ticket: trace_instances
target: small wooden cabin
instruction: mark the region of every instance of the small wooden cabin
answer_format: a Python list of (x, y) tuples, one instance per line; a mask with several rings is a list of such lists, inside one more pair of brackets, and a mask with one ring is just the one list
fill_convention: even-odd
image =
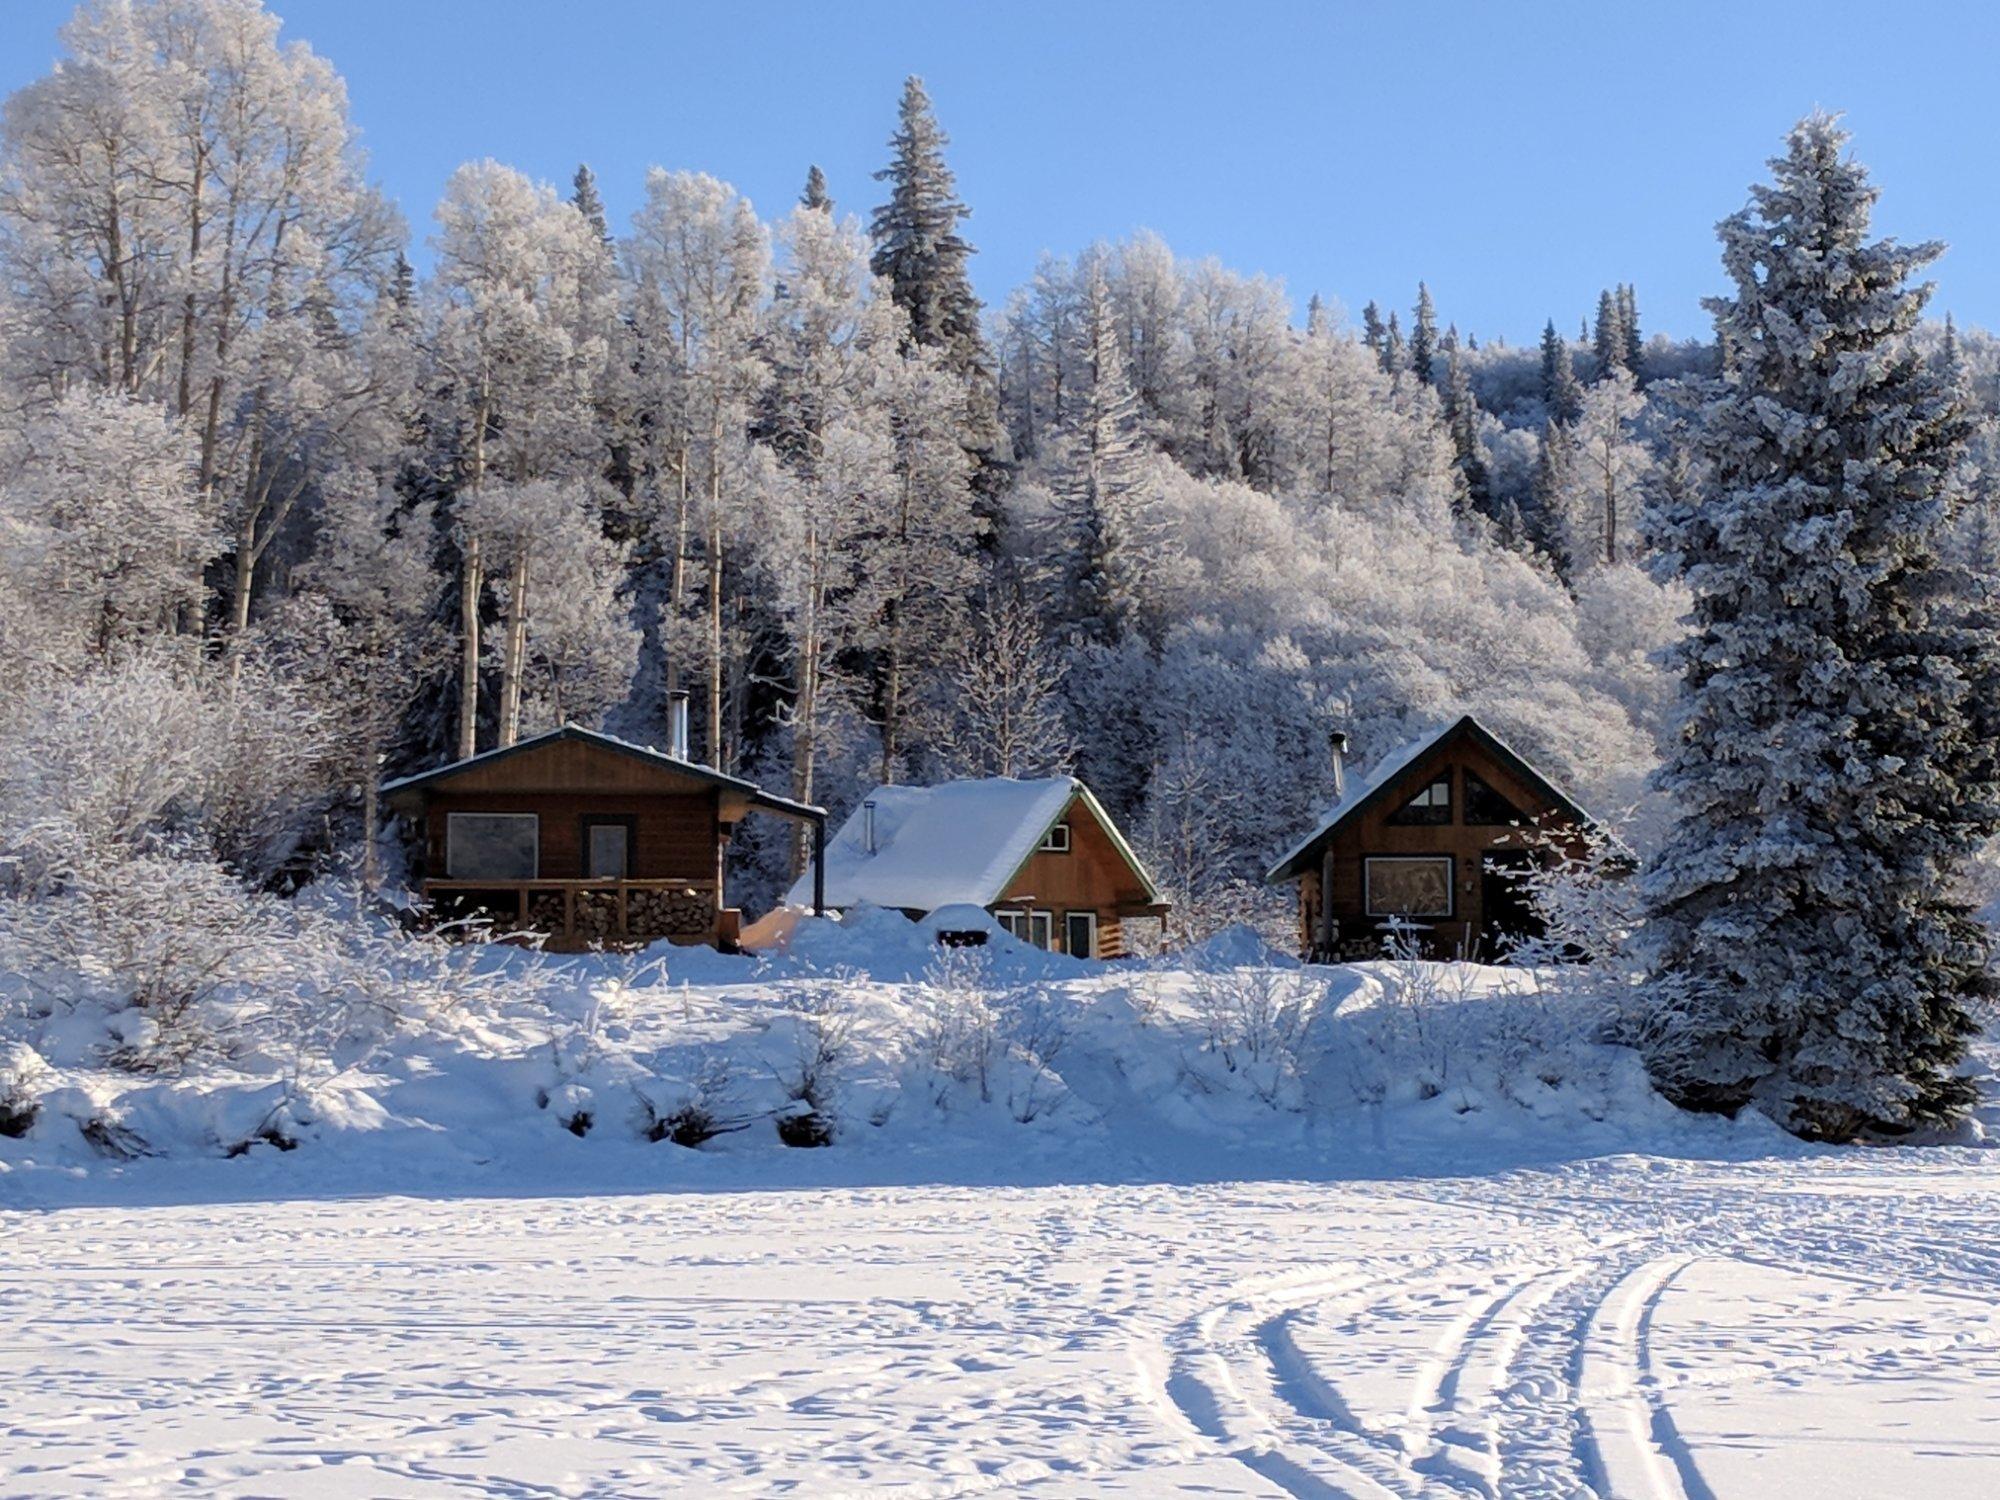
[[(1127, 954), (1125, 922), (1137, 917), (1160, 918), (1169, 908), (1126, 840), (1086, 785), (1071, 776), (1031, 780), (1000, 778), (961, 780), (928, 787), (878, 786), (827, 843), (824, 865), (826, 905), (840, 911), (862, 903), (900, 910), (915, 919), (952, 905), (984, 907), (1007, 932), (1034, 946), (1086, 958), (1117, 958)], [(803, 905), (809, 885), (804, 879), (792, 891), (790, 901)]]
[[(1432, 957), (1504, 958), (1510, 939), (1537, 934), (1538, 922), (1518, 883), (1540, 839), (1571, 840), (1577, 853), (1594, 822), (1587, 813), (1526, 760), (1469, 715), (1385, 758), (1366, 779), (1345, 787), (1323, 821), (1269, 870), (1270, 883), (1297, 882), (1302, 954), (1316, 961), (1350, 961), (1381, 956), (1392, 926), (1413, 934)], [(1345, 737), (1336, 737), (1336, 780)]]
[(742, 914), (727, 904), (724, 869), (727, 846), (738, 823), (753, 810), (805, 822), (814, 828), (815, 848), (823, 848), (825, 812), (675, 755), (569, 724), (558, 729), (389, 784), (384, 795), (417, 828), (415, 884), (440, 920), (484, 918), (500, 933), (534, 933), (556, 950), (661, 940), (734, 946)]

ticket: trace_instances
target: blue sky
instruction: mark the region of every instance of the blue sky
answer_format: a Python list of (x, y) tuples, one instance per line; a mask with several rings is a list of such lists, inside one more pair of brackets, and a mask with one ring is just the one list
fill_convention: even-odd
[[(1635, 281), (1647, 332), (1704, 333), (1699, 297), (1719, 287), (1713, 222), (1739, 205), (1791, 121), (1815, 105), (1842, 110), (1884, 194), (1877, 227), (1906, 238), (1942, 237), (1955, 247), (1936, 272), (1940, 305), (1969, 323), (2000, 327), (1999, 116), (1988, 103), (2000, 47), (2000, 7), (1973, 4), (1715, 3), (1486, 4), (1068, 3), (669, 4), (614, 0), (271, 0), (287, 31), (330, 57), (346, 78), (376, 176), (423, 236), (441, 183), (461, 159), (489, 155), (565, 185), (578, 160), (589, 160), (620, 223), (636, 204), (648, 164), (706, 169), (737, 183), (769, 217), (785, 208), (817, 160), (844, 212), (872, 206), (902, 75), (923, 73), (951, 136), (981, 293), (995, 301), (1029, 274), (1038, 255), (1152, 227), (1180, 252), (1282, 277), (1299, 305), (1316, 289), (1355, 313), (1368, 298), (1405, 307), (1425, 277), (1444, 317), (1484, 337), (1531, 341), (1548, 315), (1572, 328), (1608, 283)], [(0, 89), (11, 91), (49, 66), (68, 0), (7, 0), (0, 8)]]

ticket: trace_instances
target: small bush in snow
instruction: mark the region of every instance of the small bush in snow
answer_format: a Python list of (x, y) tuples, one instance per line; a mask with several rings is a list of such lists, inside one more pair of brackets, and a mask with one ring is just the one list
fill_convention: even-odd
[(916, 996), (914, 1027), (916, 1049), (930, 1077), (933, 1103), (944, 1108), (959, 1089), (971, 1089), (983, 1105), (1001, 1095), (1014, 1118), (1025, 1124), (1047, 1113), (1067, 1092), (1050, 1069), (1067, 1039), (1067, 1026), (1059, 1009), (1045, 992), (1026, 986), (1002, 986), (995, 981), (987, 955), (977, 948), (946, 948), (931, 965)]
[(852, 1043), (854, 1023), (851, 1007), (840, 982), (818, 982), (787, 997), (785, 1008), (791, 1024), (794, 1058), (779, 1074), (788, 1101), (776, 1112), (778, 1135), (789, 1146), (822, 1146), (832, 1143), (836, 1129), (836, 1094), (838, 1073)]
[(681, 1100), (663, 1112), (649, 1105), (651, 1119), (644, 1134), (653, 1142), (669, 1141), (684, 1147), (695, 1148), (720, 1135), (739, 1130), (747, 1124), (736, 1101), (733, 1072), (726, 1057), (716, 1052), (703, 1057)]
[(1189, 994), (1191, 1008), (1204, 1034), (1203, 1051), (1217, 1058), (1229, 1073), (1236, 1074), (1258, 1099), (1273, 1107), (1297, 1108), (1303, 1105), (1302, 1079), (1313, 1061), (1312, 1034), (1327, 1000), (1327, 984), (1303, 970), (1260, 965), (1195, 972)]

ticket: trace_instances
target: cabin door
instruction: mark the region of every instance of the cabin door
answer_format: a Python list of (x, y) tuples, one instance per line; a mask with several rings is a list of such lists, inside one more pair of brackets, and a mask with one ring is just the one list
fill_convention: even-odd
[(585, 879), (629, 879), (633, 824), (629, 817), (587, 816), (583, 820), (583, 836), (585, 867), (583, 873)]
[(1089, 959), (1097, 957), (1097, 914), (1090, 911), (1072, 911), (1065, 914), (1065, 950), (1070, 956)]
[(1503, 962), (1516, 943), (1542, 936), (1545, 928), (1523, 889), (1520, 877), (1530, 868), (1535, 856), (1527, 850), (1487, 852), (1481, 860), (1481, 925), (1477, 956), (1487, 962)]

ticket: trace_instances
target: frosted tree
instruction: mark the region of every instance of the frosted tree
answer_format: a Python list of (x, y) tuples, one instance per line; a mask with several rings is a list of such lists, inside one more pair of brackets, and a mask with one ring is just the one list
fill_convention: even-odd
[(1432, 384), (1434, 377), (1434, 358), (1439, 344), (1434, 305), (1426, 284), (1420, 281), (1408, 347), (1409, 368), (1421, 384)]
[(1581, 408), (1582, 390), (1575, 374), (1573, 358), (1568, 342), (1560, 336), (1551, 318), (1546, 325), (1541, 344), (1542, 370), (1542, 397), (1549, 420), (1563, 423), (1573, 423)]
[(941, 352), (916, 346), (896, 363), (885, 391), (892, 446), (895, 488), (880, 522), (862, 542), (861, 566), (873, 612), (864, 637), (869, 646), (872, 712), (880, 728), (879, 780), (895, 782), (905, 767), (913, 708), (922, 702), (922, 683), (958, 642), (963, 600), (976, 572), (972, 554), (983, 527), (973, 504), (971, 461), (960, 443), (963, 384), (944, 364)]
[(1100, 261), (1092, 259), (1080, 298), (1073, 335), (1076, 346), (1074, 382), (1064, 396), (1063, 433), (1054, 482), (1065, 535), (1061, 553), (1067, 560), (1067, 615), (1082, 633), (1114, 638), (1131, 625), (1139, 608), (1140, 585), (1135, 575), (1144, 443), (1139, 427), (1137, 401), (1129, 382), (1111, 296)]
[[(0, 147), (0, 263), (23, 298), (23, 338), (9, 341), (16, 372), (57, 393), (76, 380), (105, 385), (164, 405), (197, 437), (196, 481), (204, 496), (227, 494), (238, 556), (232, 572), (234, 622), (247, 622), (253, 566), (304, 484), (300, 433), (326, 434), (364, 409), (365, 371), (331, 372), (325, 354), (354, 328), (391, 271), (401, 225), (364, 180), (340, 79), (303, 44), (279, 45), (277, 19), (252, 0), (151, 0), (134, 4), (86, 4), (63, 30), (64, 65), (9, 100)], [(301, 358), (320, 366), (301, 378)]]
[(0, 610), (5, 636), (0, 655), (11, 676), (39, 662), (41, 671), (65, 671), (82, 656), (103, 657), (138, 636), (175, 631), (180, 616), (200, 601), (204, 566), (222, 549), (217, 506), (203, 500), (198, 484), (199, 442), (184, 423), (119, 392), (82, 388), (29, 421), (14, 443), (0, 443), (0, 571), (9, 600)]
[[(707, 754), (718, 767), (732, 762), (732, 748), (725, 738), (725, 704), (733, 685), (726, 615), (730, 594), (727, 553), (745, 534), (749, 508), (747, 429), (751, 410), (769, 377), (757, 346), (769, 270), (769, 241), (748, 200), (711, 175), (654, 169), (626, 251), (638, 287), (638, 330), (647, 361), (641, 399), (646, 410), (655, 504), (663, 513), (659, 547), (670, 559), (664, 608), (669, 629), (676, 629), (690, 605), (696, 562), (705, 576), (706, 605), (700, 638), (705, 664)], [(679, 666), (670, 654), (666, 687), (679, 686)]]
[(1954, 894), (1954, 874), (2000, 824), (2000, 773), (1995, 766), (2000, 650), (1987, 608), (1938, 557), (1938, 540), (1959, 502), (1952, 482), (1968, 428), (1958, 397), (1909, 344), (1929, 289), (1906, 283), (1941, 247), (1867, 240), (1874, 190), (1830, 116), (1803, 120), (1746, 207), (1719, 226), (1734, 296), (1713, 305), (1738, 352), (1736, 373), (1708, 384), (1697, 439), (1712, 470), (1703, 494), (1662, 512), (1657, 537), (1693, 591), (1693, 633), (1676, 654), (1683, 676), (1680, 737), (1657, 779), (1679, 817), (1648, 878), (1647, 944), (1657, 1005), (1645, 1043), (1652, 1073), (1671, 1097), (1703, 1109), (1754, 1105), (1799, 1134), (1834, 1139), (1959, 1117), (1974, 1088), (1954, 1071), (1974, 1024), (1967, 1008), (1993, 991), (1986, 937)]
[(1645, 403), (1628, 371), (1618, 366), (1585, 391), (1576, 421), (1563, 429), (1562, 483), (1552, 494), (1555, 516), (1560, 520), (1565, 551), (1573, 568), (1581, 569), (1596, 563), (1611, 564), (1637, 556), (1641, 512), (1656, 465), (1652, 450), (1637, 434)]
[(378, 837), (381, 768), (393, 729), (444, 643), (431, 616), (438, 580), (431, 559), (431, 518), (425, 508), (405, 508), (393, 491), (364, 470), (345, 470), (324, 486), (316, 549), (301, 571), (302, 598), (322, 601), (332, 618), (328, 683), (339, 696), (342, 747), (349, 755), (349, 772), (361, 793), (362, 883), (372, 890), (379, 882)]
[(605, 655), (625, 656), (618, 694), (629, 680), (630, 659), (621, 633), (625, 612), (615, 599), (623, 574), (624, 557), (603, 536), (601, 496), (590, 482), (535, 479), (516, 483), (494, 480), (464, 498), (459, 507), (459, 524), (470, 546), (475, 547), (502, 592), (502, 627), (497, 649), (500, 688), (496, 742), (503, 747), (516, 743), (522, 724), (524, 698), (540, 657), (545, 699), (556, 718), (565, 712), (564, 686), (572, 679), (582, 679), (589, 685), (568, 692), (567, 705), (580, 716), (601, 706), (607, 696), (588, 658), (599, 645)]
[(1065, 663), (1046, 639), (1034, 604), (1017, 590), (1003, 590), (987, 594), (969, 620), (968, 648), (943, 674), (940, 685), (944, 695), (937, 752), (944, 769), (952, 776), (1029, 778), (1067, 773), (1075, 754), (1063, 716)]
[[(808, 803), (822, 793), (821, 770), (843, 746), (839, 726), (853, 720), (854, 666), (874, 604), (862, 563), (871, 538), (887, 525), (900, 491), (884, 391), (895, 376), (904, 318), (868, 267), (869, 245), (853, 219), (837, 224), (829, 210), (801, 203), (780, 227), (786, 295), (772, 305), (767, 342), (773, 369), (769, 431), (780, 460), (782, 489), (771, 509), (774, 531), (771, 563), (791, 668), (790, 701), (783, 710), (791, 732), (791, 791)], [(802, 872), (807, 852), (803, 827), (793, 829), (792, 874)]]
[[(449, 462), (466, 504), (478, 510), (477, 497), (491, 477), (513, 483), (586, 473), (597, 465), (603, 449), (595, 418), (615, 309), (596, 274), (602, 245), (588, 222), (550, 188), (492, 161), (464, 165), (452, 175), (437, 211), (437, 265), (426, 345), (440, 402), (433, 421), (449, 437)], [(458, 526), (460, 662), (457, 749), (462, 757), (477, 750), (482, 646), (481, 611), (488, 565), (479, 528)]]
[(1384, 372), (1392, 375), (1407, 367), (1407, 355), (1397, 313), (1391, 310), (1381, 352), (1381, 361)]
[(1368, 344), (1357, 343), (1324, 318), (1317, 327), (1309, 326), (1300, 350), (1294, 407), (1295, 433), (1290, 445), (1295, 455), (1294, 486), (1329, 505), (1355, 507), (1370, 505), (1392, 492), (1400, 468), (1396, 426), (1391, 409), (1389, 384)]

